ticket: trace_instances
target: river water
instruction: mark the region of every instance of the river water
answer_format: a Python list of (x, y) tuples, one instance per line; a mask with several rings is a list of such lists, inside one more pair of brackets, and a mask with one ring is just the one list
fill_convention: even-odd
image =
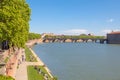
[(34, 46), (33, 49), (36, 53), (49, 68), (54, 75), (58, 77), (58, 80), (120, 80), (120, 45), (109, 44), (91, 43), (43, 43)]

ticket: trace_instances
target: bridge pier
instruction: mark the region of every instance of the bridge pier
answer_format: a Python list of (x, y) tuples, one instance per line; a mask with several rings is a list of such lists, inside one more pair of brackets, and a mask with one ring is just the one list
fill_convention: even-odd
[(55, 38), (57, 39), (53, 38), (54, 39), (50, 38), (45, 38), (47, 39), (43, 39), (42, 42), (48, 43), (61, 42), (59, 43), (72, 42), (87, 42), (85, 43), (89, 42), (93, 42), (97, 43), (97, 42), (102, 44), (106, 42), (107, 44), (108, 42), (108, 40), (106, 39), (73, 39), (69, 38), (67, 39), (63, 39)]
[(106, 43), (108, 43), (107, 39), (101, 39), (100, 42), (101, 44), (105, 43), (106, 40)]

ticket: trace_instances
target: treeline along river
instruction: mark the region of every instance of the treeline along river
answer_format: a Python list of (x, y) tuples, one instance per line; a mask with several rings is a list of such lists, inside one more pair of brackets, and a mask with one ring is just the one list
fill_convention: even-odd
[(120, 80), (120, 45), (108, 44), (90, 43), (44, 43), (33, 46), (33, 49), (37, 54), (49, 68), (52, 72), (52, 73), (58, 77), (58, 80)]

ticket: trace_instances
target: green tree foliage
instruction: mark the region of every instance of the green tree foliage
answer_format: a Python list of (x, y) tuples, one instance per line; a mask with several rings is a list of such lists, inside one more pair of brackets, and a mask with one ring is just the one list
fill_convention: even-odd
[(41, 38), (41, 35), (36, 33), (29, 33), (28, 38), (30, 40), (37, 39)]
[(0, 75), (0, 80), (15, 80), (15, 79), (9, 76)]
[(0, 38), (1, 42), (5, 40), (9, 41), (9, 46), (13, 46), (12, 45), (19, 47), (24, 47), (25, 43), (27, 40), (28, 39), (29, 27), (30, 13), (31, 11), (28, 5), (25, 0), (0, 0)]

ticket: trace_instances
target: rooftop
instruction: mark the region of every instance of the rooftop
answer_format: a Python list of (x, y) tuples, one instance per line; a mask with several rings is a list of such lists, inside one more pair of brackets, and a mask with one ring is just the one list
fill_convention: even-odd
[(120, 31), (118, 31), (109, 33), (107, 34), (120, 34)]

